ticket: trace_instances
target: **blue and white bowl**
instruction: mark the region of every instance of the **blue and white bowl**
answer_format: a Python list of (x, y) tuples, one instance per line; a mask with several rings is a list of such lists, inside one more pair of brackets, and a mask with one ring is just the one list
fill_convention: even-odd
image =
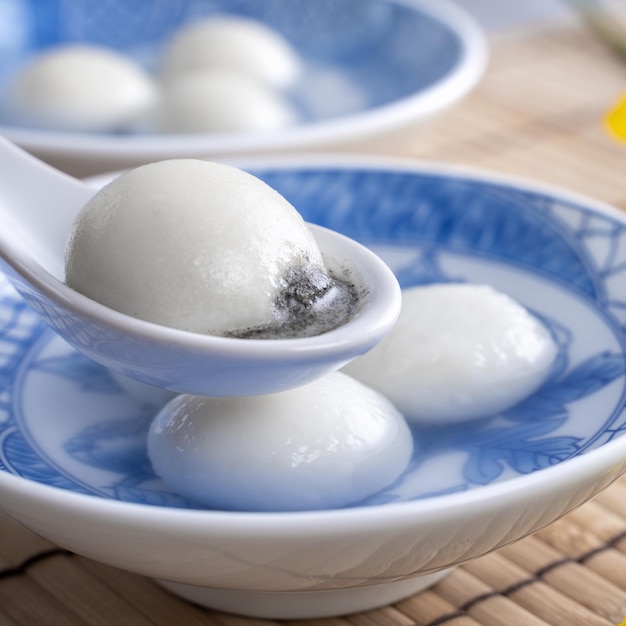
[(413, 428), (418, 447), (407, 471), (395, 484), (355, 506), (339, 510), (292, 513), (241, 513), (201, 510), (168, 489), (152, 472), (146, 455), (145, 435), (156, 408), (153, 402), (129, 392), (105, 370), (82, 357), (45, 327), (3, 280), (0, 289), (0, 510), (57, 544), (100, 561), (157, 579), (184, 597), (220, 609), (266, 617), (316, 617), (362, 610), (396, 600), (431, 584), (452, 567), (530, 534), (587, 500), (626, 471), (626, 219), (620, 211), (565, 192), (490, 175), (402, 161), (319, 156), (249, 162), (245, 166), (284, 194), (311, 221), (338, 230), (363, 242), (387, 260), (404, 287), (450, 280), (488, 283), (515, 298), (546, 321), (559, 342), (559, 356), (552, 377), (535, 394), (508, 411), (472, 423)]
[(233, 13), (256, 18), (283, 33), (303, 59), (305, 71), (289, 96), (302, 113), (302, 124), (270, 133), (240, 133), (183, 135), (125, 134), (55, 132), (12, 126), (9, 119), (0, 128), (0, 134), (58, 166), (84, 176), (152, 161), (180, 156), (212, 156), (274, 150), (317, 148), (345, 143), (395, 129), (424, 118), (457, 101), (475, 85), (484, 71), (487, 56), (485, 38), (479, 27), (462, 9), (444, 0), (268, 0), (188, 0), (173, 2), (107, 0), (99, 2), (65, 2), (61, 0), (5, 0), (0, 5), (0, 92), (24, 61), (39, 51), (64, 42), (88, 42), (109, 47), (130, 54), (152, 69), (170, 35), (182, 24), (213, 13)]

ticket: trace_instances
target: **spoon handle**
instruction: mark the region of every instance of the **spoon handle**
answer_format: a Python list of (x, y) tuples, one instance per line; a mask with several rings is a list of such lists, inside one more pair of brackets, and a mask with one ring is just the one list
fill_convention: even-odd
[(57, 170), (29, 154), (0, 135), (0, 218), (2, 226), (0, 230), (0, 255), (5, 258), (23, 252), (62, 280), (64, 276), (63, 266), (65, 243), (76, 214), (93, 195), (95, 191), (80, 181)]

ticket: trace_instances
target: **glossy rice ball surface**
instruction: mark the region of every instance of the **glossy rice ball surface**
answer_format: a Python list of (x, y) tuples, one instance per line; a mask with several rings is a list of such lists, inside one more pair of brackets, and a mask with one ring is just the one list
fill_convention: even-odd
[(371, 351), (346, 366), (344, 371), (385, 394), (403, 413), (411, 423), (446, 423), (491, 416), (512, 407), (538, 389), (548, 376), (559, 349), (550, 332), (541, 321), (511, 297), (486, 285), (452, 283), (415, 287), (403, 291), (403, 303), (399, 320), (388, 336)]
[(163, 80), (169, 81), (189, 72), (208, 69), (216, 69), (245, 75), (277, 88), (285, 88), (295, 81), (300, 71), (300, 59), (292, 46), (284, 37), (271, 27), (257, 20), (233, 15), (217, 15), (196, 21), (179, 29), (174, 35), (164, 51), (161, 73)]
[(66, 282), (70, 287), (115, 310), (151, 322), (184, 330), (215, 335), (230, 335), (276, 322), (276, 302), (290, 274), (299, 269), (316, 268), (323, 275), (324, 264), (315, 239), (300, 215), (286, 199), (259, 179), (236, 168), (194, 159), (182, 159), (160, 162), (140, 167), (121, 175), (97, 193), (76, 218), (66, 249)]
[(153, 78), (131, 58), (108, 49), (86, 44), (73, 44), (49, 49), (31, 60), (16, 76), (8, 88), (6, 104), (9, 113), (17, 122), (53, 130), (88, 131), (113, 131), (123, 129), (133, 124), (137, 118), (145, 114), (154, 104), (157, 98), (157, 89)]
[(195, 396), (180, 396), (169, 402), (153, 421), (148, 437), (148, 451), (154, 470), (174, 491), (206, 507), (217, 509), (251, 511), (287, 511), (328, 509), (350, 506), (379, 491), (397, 479), (407, 466), (413, 451), (413, 440), (405, 420), (390, 402), (375, 391), (341, 373), (333, 373), (308, 385), (282, 393), (254, 397), (214, 398)]
[(294, 124), (298, 117), (296, 111), (282, 95), (259, 82), (244, 75), (212, 70), (192, 72), (168, 83), (164, 90), (155, 116), (158, 131), (169, 133), (214, 133), (265, 132), (279, 130)]

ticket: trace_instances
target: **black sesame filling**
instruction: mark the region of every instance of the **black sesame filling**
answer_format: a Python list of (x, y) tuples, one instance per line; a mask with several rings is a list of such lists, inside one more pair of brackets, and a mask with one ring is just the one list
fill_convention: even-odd
[(275, 321), (271, 324), (232, 331), (224, 336), (235, 338), (266, 339), (280, 339), (317, 336), (345, 324), (356, 313), (359, 297), (355, 285), (348, 281), (333, 276), (318, 266), (306, 265), (290, 269), (281, 280), (281, 288), (273, 306)]

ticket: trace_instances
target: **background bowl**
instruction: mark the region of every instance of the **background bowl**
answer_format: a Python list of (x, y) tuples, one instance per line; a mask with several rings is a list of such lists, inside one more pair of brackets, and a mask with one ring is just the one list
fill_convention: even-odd
[(298, 0), (186, 0), (174, 3), (139, 0), (130, 5), (122, 0), (76, 3), (53, 0), (29, 2), (9, 0), (0, 4), (0, 90), (26, 59), (39, 50), (65, 42), (87, 41), (129, 53), (153, 70), (165, 41), (179, 25), (208, 14), (227, 12), (256, 17), (285, 35), (304, 59), (305, 74), (290, 95), (303, 114), (303, 122), (289, 129), (268, 133), (176, 135), (70, 133), (13, 127), (6, 119), (0, 133), (32, 152), (75, 175), (87, 175), (177, 156), (211, 156), (262, 151), (315, 148), (341, 144), (400, 127), (436, 112), (463, 96), (481, 77), (486, 63), (486, 43), (479, 26), (459, 8), (444, 1), (412, 0)]
[(555, 372), (540, 390), (511, 410), (474, 422), (435, 428), (412, 427), (417, 449), (407, 471), (395, 484), (351, 508), (306, 513), (240, 513), (200, 510), (167, 489), (153, 474), (145, 454), (145, 434), (156, 407), (128, 392), (105, 370), (76, 353), (45, 327), (4, 282), (0, 292), (0, 373), (4, 382), (0, 406), (0, 508), (13, 518), (65, 548), (109, 564), (157, 579), (184, 597), (221, 609), (267, 617), (316, 617), (367, 609), (394, 601), (433, 583), (449, 568), (489, 552), (538, 530), (593, 496), (626, 470), (625, 354), (626, 220), (620, 211), (571, 194), (493, 176), (407, 162), (319, 156), (249, 162), (245, 165), (292, 201), (308, 220), (336, 229), (367, 244), (387, 260), (404, 287), (454, 279), (488, 283), (516, 298), (545, 321), (561, 346)]

